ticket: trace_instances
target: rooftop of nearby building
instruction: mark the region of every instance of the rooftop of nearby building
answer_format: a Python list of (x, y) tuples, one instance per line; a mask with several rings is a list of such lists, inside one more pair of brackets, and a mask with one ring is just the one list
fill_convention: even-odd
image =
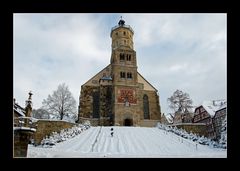
[(25, 116), (25, 109), (19, 105), (15, 102), (14, 101), (14, 106), (13, 107), (14, 111), (18, 113), (19, 115), (24, 116)]
[(202, 105), (200, 105), (204, 107), (204, 108), (210, 115), (212, 117), (215, 115), (216, 111), (220, 110), (224, 108), (226, 108), (227, 104), (226, 100), (213, 100), (211, 101), (203, 101)]

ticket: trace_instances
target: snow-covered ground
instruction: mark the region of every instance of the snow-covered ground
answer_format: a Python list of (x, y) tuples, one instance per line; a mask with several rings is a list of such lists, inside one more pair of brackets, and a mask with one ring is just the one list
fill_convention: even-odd
[[(92, 127), (73, 138), (63, 142), (57, 144), (51, 148), (44, 148), (40, 146), (34, 147), (33, 145), (29, 145), (28, 152), (28, 157), (37, 157), (44, 158), (46, 157), (53, 158), (57, 157), (62, 158), (67, 158), (80, 157), (86, 158), (90, 157), (97, 158), (107, 157), (112, 158), (178, 158), (227, 158), (227, 150), (218, 148), (212, 148), (208, 146), (197, 144), (189, 140), (185, 139), (170, 132), (156, 128), (134, 127), (118, 127)], [(113, 137), (111, 135), (111, 128), (115, 129)]]

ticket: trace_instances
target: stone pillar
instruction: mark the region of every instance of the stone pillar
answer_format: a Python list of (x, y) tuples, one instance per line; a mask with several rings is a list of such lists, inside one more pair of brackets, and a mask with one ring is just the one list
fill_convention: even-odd
[(25, 109), (26, 113), (26, 117), (31, 117), (32, 113), (32, 101), (31, 96), (33, 95), (31, 91), (29, 93), (29, 97), (27, 101), (26, 102), (26, 108)]
[(20, 130), (14, 130), (14, 157), (27, 157), (28, 144), (31, 136), (32, 136), (33, 132), (31, 131), (24, 130), (18, 129)]

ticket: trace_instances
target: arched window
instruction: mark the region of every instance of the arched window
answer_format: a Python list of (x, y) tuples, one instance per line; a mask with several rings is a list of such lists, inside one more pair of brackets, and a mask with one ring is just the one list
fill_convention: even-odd
[(122, 53), (120, 53), (120, 61), (125, 60), (125, 55)]
[(120, 72), (120, 78), (125, 78), (125, 72)]
[(128, 79), (132, 79), (132, 73), (129, 73), (128, 71), (127, 76)]
[(93, 104), (92, 102), (93, 106), (93, 118), (99, 118), (100, 114), (99, 116), (99, 92), (93, 92), (93, 96), (92, 94), (93, 100)]
[(145, 94), (143, 97), (143, 105), (144, 119), (150, 119), (149, 110), (149, 103), (148, 96)]
[(131, 61), (131, 54), (128, 54), (127, 57), (127, 61)]

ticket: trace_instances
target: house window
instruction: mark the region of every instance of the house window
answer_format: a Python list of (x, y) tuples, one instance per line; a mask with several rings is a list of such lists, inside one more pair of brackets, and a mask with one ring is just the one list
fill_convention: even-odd
[(145, 94), (143, 97), (143, 105), (144, 119), (150, 119), (149, 110), (149, 103), (148, 96)]
[(120, 72), (120, 78), (125, 78), (125, 72)]
[(93, 108), (93, 118), (99, 118), (100, 114), (99, 116), (99, 92), (93, 92), (92, 99), (93, 97), (93, 104), (92, 102)]
[(128, 79), (132, 79), (132, 73), (129, 73), (128, 71), (127, 76)]
[(125, 60), (125, 55), (122, 53), (120, 53), (120, 61)]
[(200, 109), (200, 112), (204, 112), (205, 110), (202, 106)]

